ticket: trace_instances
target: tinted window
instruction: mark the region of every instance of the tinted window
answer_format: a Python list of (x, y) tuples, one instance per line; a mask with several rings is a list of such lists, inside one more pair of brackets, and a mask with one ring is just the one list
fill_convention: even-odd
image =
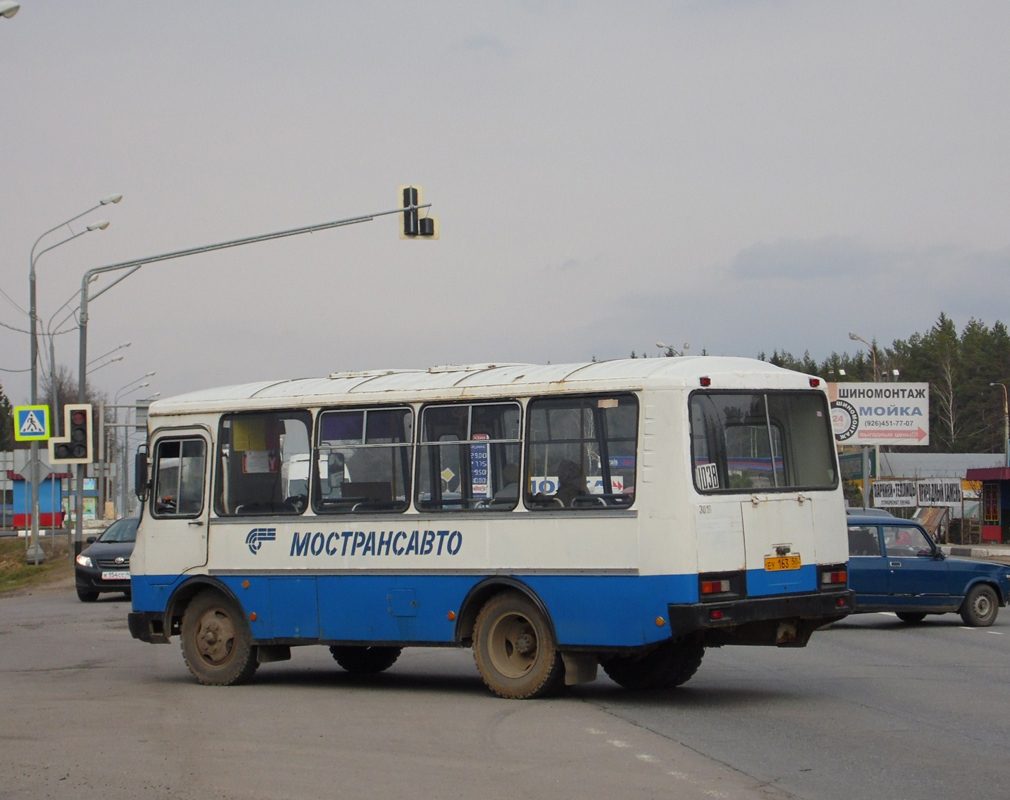
[(139, 519), (134, 517), (117, 520), (104, 531), (97, 540), (104, 543), (119, 542), (134, 542), (136, 539), (136, 535)]

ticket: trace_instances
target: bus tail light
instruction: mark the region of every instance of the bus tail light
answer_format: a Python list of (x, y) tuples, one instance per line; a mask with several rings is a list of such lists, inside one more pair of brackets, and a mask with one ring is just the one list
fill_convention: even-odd
[(746, 597), (746, 579), (743, 572), (715, 572), (711, 573), (701, 573), (698, 577), (698, 589), (700, 602), (707, 603), (721, 602)]
[(820, 582), (821, 588), (829, 589), (834, 588), (843, 588), (847, 586), (847, 570), (841, 566), (832, 566), (821, 569), (820, 578)]

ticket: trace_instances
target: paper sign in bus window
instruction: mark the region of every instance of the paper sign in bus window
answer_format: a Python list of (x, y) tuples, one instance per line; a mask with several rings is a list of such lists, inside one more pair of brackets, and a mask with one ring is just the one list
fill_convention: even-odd
[(265, 420), (261, 418), (249, 419), (235, 418), (232, 423), (233, 429), (232, 434), (233, 446), (236, 451), (267, 451)]
[(713, 463), (697, 465), (695, 471), (695, 479), (697, 487), (702, 490), (710, 490), (719, 488), (719, 481), (717, 465)]
[(248, 474), (255, 474), (276, 473), (278, 470), (278, 453), (274, 450), (251, 450), (243, 453), (243, 473)]

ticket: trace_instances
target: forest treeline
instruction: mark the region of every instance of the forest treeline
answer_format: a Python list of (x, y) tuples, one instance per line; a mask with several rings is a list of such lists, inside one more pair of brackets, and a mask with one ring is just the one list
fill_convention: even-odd
[[(998, 321), (991, 326), (972, 318), (959, 333), (954, 322), (942, 313), (927, 333), (918, 333), (883, 347), (875, 341), (859, 345), (854, 353), (833, 353), (821, 362), (815, 361), (808, 352), (799, 358), (784, 350), (758, 354), (758, 358), (779, 366), (819, 376), (831, 382), (869, 382), (873, 381), (924, 382), (930, 385), (930, 446), (912, 448), (917, 452), (960, 453), (1004, 453), (1005, 396), (1003, 386), (1010, 386), (1010, 335), (1005, 325)], [(0, 387), (0, 450), (10, 450), (13, 444), (13, 424), (10, 403)], [(667, 355), (680, 355), (670, 348)]]
[(910, 448), (917, 452), (956, 453), (1004, 453), (1005, 387), (1010, 386), (1010, 335), (1005, 325), (998, 321), (990, 327), (978, 320), (970, 319), (959, 334), (953, 321), (942, 313), (928, 332), (914, 334), (906, 340), (896, 340), (888, 347), (881, 347), (874, 341), (856, 351), (854, 355), (833, 353), (821, 362), (814, 361), (807, 352), (800, 359), (787, 352), (761, 353), (758, 357), (773, 364), (819, 376), (831, 382), (853, 382), (890, 381), (929, 383), (930, 446)]

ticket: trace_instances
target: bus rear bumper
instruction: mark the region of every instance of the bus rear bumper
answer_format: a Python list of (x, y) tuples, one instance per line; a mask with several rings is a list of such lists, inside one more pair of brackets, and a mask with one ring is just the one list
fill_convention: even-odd
[(669, 619), (672, 630), (677, 637), (700, 633), (706, 646), (736, 645), (758, 645), (788, 647), (804, 647), (814, 630), (840, 620), (854, 611), (854, 591), (844, 591), (819, 592), (687, 605), (669, 605)]
[(169, 643), (169, 637), (165, 629), (164, 620), (164, 614), (160, 612), (130, 612), (128, 616), (128, 627), (133, 638), (149, 643)]

